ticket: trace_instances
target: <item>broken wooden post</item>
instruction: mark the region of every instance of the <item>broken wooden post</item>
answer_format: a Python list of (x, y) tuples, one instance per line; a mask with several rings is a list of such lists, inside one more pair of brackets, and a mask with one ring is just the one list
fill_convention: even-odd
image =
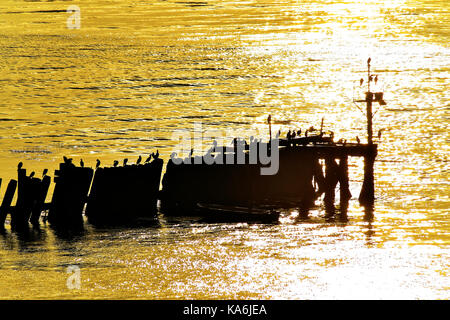
[(332, 157), (326, 157), (325, 160), (325, 175), (326, 187), (324, 200), (327, 205), (327, 203), (335, 205), (334, 204), (335, 196), (335, 188), (337, 184), (338, 180), (338, 176), (337, 172), (338, 166), (334, 158)]
[(25, 226), (28, 222), (29, 215), (31, 212), (30, 199), (32, 196), (30, 191), (31, 187), (31, 178), (26, 176), (26, 169), (18, 168), (18, 181), (17, 188), (18, 194), (15, 209), (11, 213), (11, 224), (12, 228), (17, 228), (19, 229)]
[(50, 177), (46, 175), (43, 178), (36, 189), (37, 194), (31, 214), (30, 221), (33, 225), (35, 225), (39, 224), (39, 218), (40, 218), (48, 191), (51, 179)]
[(71, 163), (60, 163), (60, 170), (55, 170), (55, 189), (53, 195), (48, 217), (50, 223), (59, 227), (70, 228), (77, 228), (82, 227), (83, 223), (82, 214), (92, 180), (93, 172), (93, 168), (80, 167), (76, 167)]
[(17, 181), (15, 180), (10, 180), (7, 187), (2, 203), (0, 207), (0, 226), (4, 226), (7, 214), (10, 213), (10, 208), (16, 189), (17, 185)]
[(359, 198), (360, 203), (365, 204), (373, 204), (375, 199), (374, 192), (374, 166), (375, 160), (377, 153), (377, 145), (368, 145), (366, 153), (364, 157), (364, 178), (362, 187), (361, 192)]
[(340, 194), (340, 198), (342, 202), (351, 198), (351, 193), (349, 187), (349, 183), (348, 162), (348, 156), (343, 156), (340, 158), (339, 167), (339, 176)]

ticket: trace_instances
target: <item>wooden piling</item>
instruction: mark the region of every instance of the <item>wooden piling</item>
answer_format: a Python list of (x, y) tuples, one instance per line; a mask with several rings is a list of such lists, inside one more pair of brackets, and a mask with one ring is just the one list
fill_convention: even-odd
[(327, 203), (334, 204), (335, 198), (335, 189), (337, 184), (339, 180), (338, 175), (338, 166), (334, 158), (329, 156), (325, 158), (325, 176), (326, 186), (324, 202)]
[(49, 210), (48, 219), (50, 223), (58, 227), (69, 228), (78, 228), (82, 227), (83, 223), (82, 215), (91, 183), (93, 174), (93, 168), (77, 167), (70, 163), (60, 163), (60, 169), (55, 171), (55, 188), (52, 199), (51, 205)]
[(48, 191), (50, 185), (51, 179), (49, 176), (44, 176), (42, 180), (36, 189), (37, 194), (36, 197), (32, 210), (31, 214), (30, 221), (33, 225), (35, 225), (39, 224), (39, 219), (44, 206), (45, 201)]
[(375, 198), (374, 193), (374, 166), (375, 160), (377, 153), (377, 145), (368, 146), (367, 151), (364, 157), (364, 179), (359, 198), (360, 203), (369, 205), (374, 203)]
[(351, 194), (349, 187), (349, 183), (348, 162), (348, 156), (344, 156), (340, 158), (339, 163), (339, 175), (340, 195), (340, 199), (345, 201), (346, 200), (350, 199), (352, 195)]
[(0, 227), (4, 225), (6, 218), (7, 214), (10, 213), (11, 202), (12, 202), (16, 189), (17, 185), (17, 181), (15, 180), (10, 180), (7, 187), (3, 200), (0, 207)]

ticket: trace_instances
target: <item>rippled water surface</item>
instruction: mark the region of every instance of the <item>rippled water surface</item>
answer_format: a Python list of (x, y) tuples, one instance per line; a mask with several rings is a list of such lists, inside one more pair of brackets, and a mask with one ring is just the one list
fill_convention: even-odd
[[(7, 179), (15, 178), (17, 162), (22, 161), (27, 169), (39, 173), (45, 168), (55, 169), (63, 154), (93, 166), (97, 158), (109, 166), (114, 159), (135, 158), (158, 149), (166, 161), (173, 149), (172, 133), (179, 129), (194, 130), (194, 122), (202, 122), (202, 132), (229, 130), (235, 137), (265, 134), (267, 114), (272, 114), (274, 131), (319, 125), (322, 117), (338, 138), (354, 141), (356, 136), (365, 137), (365, 117), (351, 101), (360, 93), (358, 80), (364, 75), (367, 57), (372, 57), (373, 72), (379, 75), (388, 105), (376, 108), (375, 130), (383, 129), (375, 170), (377, 199), (372, 219), (356, 201), (361, 186), (362, 160), (350, 160), (352, 194), (347, 219), (327, 218), (320, 203), (305, 219), (295, 219), (295, 210), (287, 211), (278, 225), (221, 223), (207, 224), (187, 219), (170, 219), (160, 214), (158, 225), (142, 228), (103, 230), (87, 226), (82, 234), (60, 234), (45, 225), (24, 235), (11, 232), (8, 224), (0, 239), (0, 298), (169, 298), (260, 298), (307, 299), (374, 298), (449, 299), (449, 290), (449, 108), (450, 8), (447, 1), (144, 1), (77, 1), (81, 16), (80, 29), (67, 29), (68, 1), (39, 2), (1, 0), (0, 8), (0, 174), (3, 179), (2, 197)], [(66, 285), (68, 265), (80, 267), (81, 289), (72, 291)]]

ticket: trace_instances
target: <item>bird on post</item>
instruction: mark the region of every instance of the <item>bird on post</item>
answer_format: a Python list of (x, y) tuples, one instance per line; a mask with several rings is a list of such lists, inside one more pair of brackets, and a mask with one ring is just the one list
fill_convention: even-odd
[(155, 155), (155, 159), (158, 159), (159, 157), (159, 151), (158, 149)]
[(356, 136), (357, 144), (359, 145), (360, 144), (360, 140), (358, 136)]
[(114, 160), (113, 165), (113, 167), (117, 167), (119, 163), (117, 160)]
[(84, 164), (83, 159), (80, 159), (80, 167), (84, 168)]
[(374, 79), (375, 84), (377, 84), (378, 79), (378, 75), (376, 75)]
[(22, 162), (19, 162), (17, 167), (19, 171), (21, 168), (22, 170), (23, 164)]
[(379, 131), (378, 129), (378, 139), (380, 140), (381, 139), (382, 131), (384, 129), (380, 129)]
[(362, 85), (364, 81), (364, 80), (362, 77), (360, 80), (360, 86), (362, 86)]
[(43, 171), (42, 176), (45, 177), (48, 172), (48, 169), (45, 168)]
[(141, 155), (140, 154), (136, 163), (138, 165), (141, 163), (142, 159)]
[(152, 158), (153, 153), (151, 154), (149, 154), (149, 155), (145, 161), (145, 163), (151, 162), (150, 161)]
[(123, 161), (123, 166), (126, 166), (128, 161), (128, 160), (126, 157)]
[(33, 173), (32, 171), (29, 177), (30, 178), (32, 178), (35, 174), (34, 170)]
[(96, 162), (96, 169), (98, 169), (99, 168), (101, 163), (99, 159), (97, 159)]

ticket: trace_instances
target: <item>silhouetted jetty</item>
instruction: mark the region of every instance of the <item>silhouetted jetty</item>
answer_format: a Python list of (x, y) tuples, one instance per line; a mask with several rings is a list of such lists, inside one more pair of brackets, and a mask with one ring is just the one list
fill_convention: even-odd
[[(38, 226), (42, 211), (48, 210), (48, 215), (44, 218), (59, 229), (83, 227), (83, 213), (90, 224), (101, 226), (127, 224), (139, 218), (156, 218), (158, 199), (161, 204), (161, 209), (166, 215), (203, 216), (208, 219), (273, 222), (278, 221), (279, 214), (278, 207), (297, 207), (306, 212), (319, 197), (323, 196), (327, 212), (334, 212), (336, 188), (339, 184), (341, 207), (346, 212), (351, 194), (349, 187), (349, 157), (364, 157), (364, 178), (359, 198), (361, 203), (370, 207), (374, 201), (374, 164), (377, 153), (377, 147), (372, 138), (372, 102), (385, 105), (382, 92), (371, 92), (370, 85), (374, 76), (370, 72), (370, 58), (368, 64), (368, 88), (364, 99), (354, 101), (366, 103), (367, 129), (367, 144), (362, 144), (358, 136), (354, 144), (342, 139), (335, 143), (333, 131), (325, 132), (323, 119), (319, 130), (312, 127), (304, 131), (304, 137), (301, 129), (287, 132), (286, 138), (280, 138), (281, 130), (274, 139), (271, 130), (271, 115), (268, 119), (269, 129), (269, 142), (251, 138), (249, 142), (235, 137), (230, 146), (218, 146), (216, 142), (206, 153), (200, 156), (193, 156), (193, 149), (187, 158), (181, 158), (173, 154), (167, 164), (160, 191), (163, 162), (159, 157), (159, 152), (153, 153), (143, 162), (141, 155), (134, 165), (124, 159), (121, 166), (116, 159), (111, 167), (101, 167), (101, 161), (97, 160), (95, 169), (87, 167), (82, 159), (78, 168), (68, 157), (63, 157), (64, 161), (55, 172), (55, 186), (51, 202), (45, 203), (51, 180), (45, 169), (42, 178), (37, 178), (33, 171), (29, 176), (21, 161), (17, 167), (18, 178), (9, 182), (0, 206), (0, 225), (4, 225), (7, 214), (11, 214), (11, 225), (13, 229), (25, 228), (29, 222)], [(17, 200), (15, 206), (11, 204), (17, 189)]]

